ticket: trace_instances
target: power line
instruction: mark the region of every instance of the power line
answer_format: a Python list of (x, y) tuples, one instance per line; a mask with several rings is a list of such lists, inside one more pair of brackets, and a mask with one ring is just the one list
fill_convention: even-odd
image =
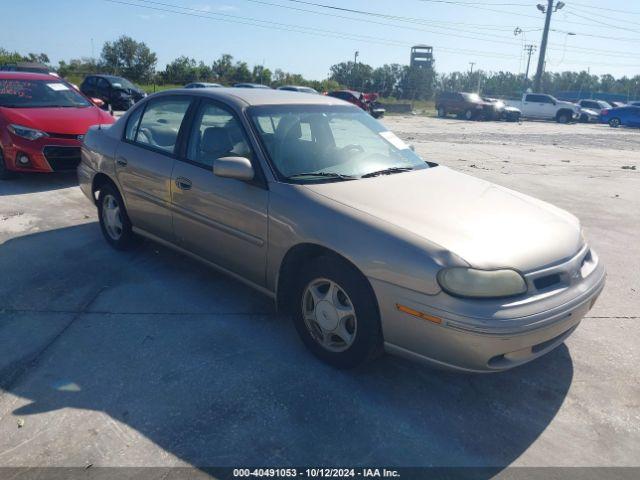
[(640, 15), (640, 11), (633, 11), (616, 9), (608, 8), (600, 6), (595, 6), (578, 3), (577, 3), (573, 1), (572, 0), (571, 5), (578, 5), (582, 8), (586, 8), (599, 10), (609, 11), (619, 13), (634, 15)]
[(596, 18), (592, 18), (570, 11), (566, 14), (573, 16), (588, 20), (596, 24), (616, 29), (621, 30), (629, 31), (635, 33), (640, 33), (640, 30), (627, 28), (619, 25), (615, 25), (604, 22)]
[[(135, 0), (143, 3), (133, 3), (120, 0), (104, 0), (110, 3), (118, 4), (183, 15), (201, 18), (216, 21), (223, 21), (248, 25), (264, 28), (320, 36), (354, 40), (406, 48), (411, 45), (396, 40), (364, 35), (339, 32), (298, 25), (287, 24), (248, 17), (244, 17), (190, 8), (148, 0)], [(517, 57), (504, 54), (490, 54), (485, 52), (463, 49), (454, 49), (433, 45), (440, 50), (456, 54), (474, 55), (497, 58), (512, 59)], [(142, 4), (149, 3), (190, 11), (182, 11)], [(225, 18), (217, 18), (213, 16), (220, 16)]]
[[(479, 38), (481, 37), (475, 36), (452, 34), (449, 26), (429, 25), (430, 29), (436, 29), (445, 30), (445, 32), (440, 32), (424, 28), (419, 28), (367, 19), (359, 18), (333, 13), (322, 12), (273, 3), (262, 0), (245, 0), (252, 3), (283, 8), (291, 10), (344, 19), (392, 27), (402, 29), (406, 29), (425, 32), (448, 37), (454, 36), (460, 38), (503, 44), (506, 42), (513, 41), (512, 37), (492, 34), (457, 28), (458, 31), (474, 35), (478, 35), (491, 38)], [(359, 14), (381, 18), (387, 18), (414, 24), (421, 24), (427, 21), (419, 21), (405, 17), (400, 17), (372, 12), (341, 8), (337, 8), (338, 10), (351, 12)], [(308, 4), (311, 2), (295, 2)], [(296, 0), (287, 0), (291, 2)], [(500, 40), (491, 40), (494, 38)], [(313, 4), (318, 6), (321, 4)], [(513, 29), (509, 28), (510, 32)]]
[[(513, 27), (505, 27), (504, 24), (500, 25), (490, 24), (473, 24), (461, 22), (453, 22), (413, 17), (400, 16), (365, 10), (354, 9), (332, 5), (301, 0), (284, 0), (289, 2), (339, 11), (383, 18), (404, 22), (422, 24), (426, 23), (431, 24), (436, 23), (471, 26), (485, 28), (491, 28), (506, 31), (512, 31)], [(257, 0), (246, 0), (258, 3), (267, 3)], [(306, 12), (319, 13), (309, 10), (301, 10)], [(295, 8), (282, 5), (276, 5), (287, 8)]]

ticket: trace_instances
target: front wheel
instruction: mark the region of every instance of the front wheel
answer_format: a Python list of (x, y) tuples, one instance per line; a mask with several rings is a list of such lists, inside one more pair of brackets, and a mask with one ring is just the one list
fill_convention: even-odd
[(565, 112), (562, 112), (558, 114), (556, 119), (558, 123), (565, 124), (569, 122), (571, 117), (570, 116), (569, 114)]
[(134, 243), (135, 235), (132, 230), (132, 226), (128, 216), (126, 210), (123, 200), (116, 188), (111, 185), (104, 185), (100, 191), (97, 203), (100, 226), (103, 234), (108, 243), (116, 249), (121, 250), (129, 249)]
[(446, 116), (446, 110), (444, 106), (439, 106), (437, 110), (437, 113), (438, 117), (443, 118)]
[(313, 260), (303, 269), (298, 279), (294, 300), (296, 304), (294, 312), (294, 321), (296, 329), (303, 342), (318, 358), (337, 368), (353, 368), (374, 358), (382, 349), (382, 336), (376, 299), (365, 277), (345, 262), (330, 256), (324, 256)]
[(472, 110), (471, 109), (467, 109), (464, 114), (464, 118), (467, 120), (472, 120), (474, 115)]
[(610, 127), (614, 128), (618, 128), (621, 124), (621, 123), (620, 119), (616, 118), (611, 118), (608, 123)]

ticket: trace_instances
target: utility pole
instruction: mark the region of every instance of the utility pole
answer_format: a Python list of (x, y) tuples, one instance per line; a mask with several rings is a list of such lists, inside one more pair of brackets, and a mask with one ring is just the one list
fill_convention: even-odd
[(530, 67), (530, 63), (532, 54), (536, 51), (536, 46), (532, 44), (528, 44), (524, 46), (524, 51), (527, 53), (528, 57), (526, 70), (524, 84), (525, 82), (525, 88), (528, 81), (528, 76)]
[(474, 74), (473, 73), (473, 68), (476, 63), (477, 62), (469, 62), (470, 68), (470, 75)]
[(540, 86), (545, 63), (545, 59), (548, 37), (552, 13), (564, 7), (565, 5), (563, 1), (558, 1), (554, 8), (554, 0), (547, 0), (547, 4), (546, 8), (543, 4), (538, 4), (537, 9), (546, 14), (545, 23), (542, 37), (540, 54), (538, 60), (537, 70), (534, 82), (534, 91), (537, 92), (540, 90)]

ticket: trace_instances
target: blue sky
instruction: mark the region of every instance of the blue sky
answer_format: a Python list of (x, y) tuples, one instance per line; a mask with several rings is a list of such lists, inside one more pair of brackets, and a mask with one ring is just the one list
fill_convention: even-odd
[[(387, 63), (407, 63), (411, 44), (433, 45), (437, 71), (444, 72), (469, 69), (469, 62), (475, 62), (474, 69), (524, 71), (523, 43), (540, 44), (544, 15), (536, 9), (536, 0), (463, 0), (448, 2), (430, 0), (305, 0), (310, 2), (403, 17), (395, 20), (327, 9), (286, 0), (198, 0), (193, 2), (122, 0), (124, 2), (192, 14), (186, 15), (99, 0), (22, 0), (3, 4), (3, 17), (15, 21), (4, 22), (0, 34), (0, 46), (23, 53), (44, 51), (54, 61), (99, 54), (103, 43), (124, 34), (145, 42), (157, 53), (160, 67), (182, 54), (210, 63), (222, 53), (228, 53), (253, 65), (263, 63), (272, 70), (278, 68), (316, 79), (326, 78), (330, 64), (353, 59), (354, 51), (359, 51), (359, 61), (378, 66)], [(617, 2), (579, 1), (565, 0), (566, 6), (553, 15), (547, 70), (554, 71), (587, 69), (596, 74), (610, 73), (616, 76), (640, 74), (640, 0)], [(535, 53), (531, 63), (533, 72), (538, 57)], [(524, 32), (516, 36), (513, 32), (516, 26)], [(599, 4), (610, 10), (594, 9)]]

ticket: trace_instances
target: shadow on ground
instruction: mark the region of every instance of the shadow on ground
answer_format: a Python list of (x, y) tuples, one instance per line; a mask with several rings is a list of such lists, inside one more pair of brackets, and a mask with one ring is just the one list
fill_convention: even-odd
[[(65, 465), (87, 460), (64, 448), (67, 435), (99, 444), (103, 457), (92, 460), (97, 465), (115, 463), (157, 465), (158, 454), (128, 451), (121, 441), (110, 445), (107, 437), (96, 437), (91, 424), (57, 422), (55, 427), (38, 427), (38, 414), (45, 412), (70, 415), (69, 408), (100, 412), (136, 430), (163, 450), (194, 466), (302, 465), (491, 466), (498, 470), (517, 459), (551, 423), (566, 395), (573, 377), (572, 358), (564, 345), (535, 362), (505, 373), (489, 375), (463, 375), (433, 370), (388, 355), (355, 371), (337, 371), (320, 363), (303, 348), (287, 318), (276, 315), (270, 302), (242, 285), (188, 259), (148, 242), (129, 254), (113, 251), (103, 242), (96, 223), (15, 238), (0, 246), (0, 270), (15, 272), (12, 283), (4, 278), (0, 284), (0, 303), (6, 314), (0, 322), (0, 351), (4, 351), (4, 390), (28, 402), (7, 412), (24, 419), (35, 431), (16, 430), (14, 422), (0, 422), (0, 437), (11, 445), (33, 434), (29, 445), (11, 454), (20, 459), (46, 450)], [(43, 327), (55, 323), (55, 315), (61, 316), (57, 330)], [(43, 334), (37, 342), (33, 337), (42, 328)]]
[(18, 174), (13, 178), (9, 180), (0, 181), (0, 196), (25, 194), (43, 192), (54, 190), (62, 189), (78, 185), (78, 179), (75, 171), (69, 172), (57, 172), (45, 174)]

